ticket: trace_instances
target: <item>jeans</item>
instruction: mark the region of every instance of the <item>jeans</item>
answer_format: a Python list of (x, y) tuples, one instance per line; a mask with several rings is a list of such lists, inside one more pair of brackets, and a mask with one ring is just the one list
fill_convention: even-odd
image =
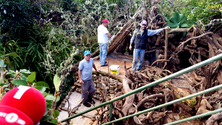
[(83, 101), (83, 103), (85, 103), (89, 100), (92, 100), (93, 96), (95, 92), (95, 88), (93, 80), (92, 79), (90, 80), (83, 80), (84, 83), (81, 85), (81, 90)]
[(108, 43), (101, 43), (99, 44), (100, 52), (100, 63), (101, 67), (103, 65), (105, 65), (106, 55), (107, 57), (107, 51)]
[[(132, 70), (134, 73), (135, 71), (136, 70), (140, 70), (142, 67), (142, 65), (145, 53), (145, 49), (134, 49), (133, 55)], [(138, 59), (139, 57), (139, 60), (137, 68), (136, 67)]]

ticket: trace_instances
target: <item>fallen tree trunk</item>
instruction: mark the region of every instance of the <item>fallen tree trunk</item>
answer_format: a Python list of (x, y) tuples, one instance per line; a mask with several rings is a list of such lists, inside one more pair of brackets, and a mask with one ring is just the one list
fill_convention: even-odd
[(104, 76), (107, 76), (114, 79), (118, 80), (119, 82), (123, 82), (123, 78), (118, 75), (113, 74), (101, 71), (97, 72), (93, 71), (93, 74), (100, 74)]
[(215, 122), (222, 119), (222, 113), (218, 113), (213, 115), (206, 121), (206, 125), (214, 125)]
[[(133, 105), (134, 100), (135, 96), (135, 94), (133, 94), (127, 97), (126, 98), (125, 102), (122, 109), (123, 114), (126, 116), (128, 113), (129, 108)], [(129, 87), (129, 84), (132, 84), (132, 81), (127, 78), (123, 78), (123, 87), (124, 93), (128, 93), (132, 91)]]

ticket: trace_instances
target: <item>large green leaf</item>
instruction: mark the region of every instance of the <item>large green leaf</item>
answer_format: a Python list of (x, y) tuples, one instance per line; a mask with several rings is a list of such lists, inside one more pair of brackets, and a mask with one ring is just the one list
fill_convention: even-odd
[(27, 78), (27, 82), (33, 83), (36, 78), (36, 72), (32, 72)]
[(39, 86), (35, 86), (36, 90), (37, 89), (42, 93), (46, 91), (46, 87)]
[(174, 23), (178, 23), (180, 21), (180, 17), (178, 12), (175, 12), (170, 19), (171, 22)]
[(15, 77), (16, 73), (16, 72), (12, 70), (8, 70), (10, 71), (5, 74), (8, 75), (12, 75), (12, 77)]
[(176, 20), (176, 22), (180, 22), (180, 16), (178, 12), (177, 11), (174, 15), (174, 17)]
[(24, 80), (16, 79), (12, 81), (13, 84), (17, 86), (21, 85), (26, 86), (28, 86), (28, 83)]
[(60, 100), (60, 96), (57, 96), (56, 102), (58, 102)]
[(7, 56), (18, 57), (18, 55), (14, 52), (10, 53), (9, 53), (4, 56)]
[(55, 98), (52, 94), (48, 94), (45, 98), (47, 100), (54, 101), (55, 99)]
[(47, 88), (49, 88), (49, 86), (46, 82), (42, 81), (40, 81), (36, 83), (35, 86), (39, 86)]
[(185, 23), (181, 24), (182, 29), (183, 28), (186, 28), (191, 27), (186, 23)]
[(56, 118), (59, 116), (59, 111), (57, 110), (53, 110), (53, 117)]
[(167, 27), (168, 26), (172, 28), (175, 28), (179, 25), (176, 23), (167, 23)]
[(61, 82), (61, 80), (58, 76), (57, 73), (54, 77), (53, 81), (56, 91), (59, 91), (59, 87)]
[(187, 19), (185, 15), (183, 14), (179, 14), (180, 16), (180, 23), (182, 23), (186, 21)]
[(26, 74), (31, 74), (31, 72), (29, 70), (25, 69), (20, 69), (20, 72)]
[(183, 14), (179, 14), (178, 12), (175, 12), (167, 22), (167, 26), (168, 26), (172, 28), (187, 28), (190, 26), (185, 22), (187, 21), (187, 17)]
[[(47, 88), (49, 88), (48, 84), (46, 82), (42, 81), (39, 82), (38, 81), (35, 85), (35, 88), (42, 92), (43, 94), (45, 92)], [(45, 96), (46, 96), (46, 95), (45, 94)]]
[(59, 122), (57, 120), (53, 118), (53, 120), (52, 118), (50, 122), (49, 120), (50, 123), (55, 124)]
[(0, 86), (8, 85), (9, 84), (1, 83), (0, 82)]
[(45, 92), (41, 93), (44, 95), (45, 98), (49, 93)]

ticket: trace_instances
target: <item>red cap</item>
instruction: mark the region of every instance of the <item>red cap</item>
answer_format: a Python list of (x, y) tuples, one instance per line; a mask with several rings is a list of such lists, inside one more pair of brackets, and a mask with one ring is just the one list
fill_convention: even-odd
[(108, 23), (109, 25), (109, 23), (108, 19), (105, 19), (101, 21), (104, 23)]
[(34, 88), (26, 86), (20, 86), (11, 90), (5, 94), (0, 102), (0, 106), (4, 105), (9, 107), (14, 108), (20, 111), (26, 115), (32, 120), (34, 125), (36, 125), (40, 120), (43, 116), (45, 112), (46, 108), (46, 101), (43, 94), (38, 90)]

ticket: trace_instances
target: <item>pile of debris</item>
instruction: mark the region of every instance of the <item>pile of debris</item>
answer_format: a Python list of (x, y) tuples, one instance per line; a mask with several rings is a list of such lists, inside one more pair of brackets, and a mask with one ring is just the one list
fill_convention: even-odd
[[(155, 52), (157, 56), (157, 60), (150, 66), (145, 65), (140, 71), (133, 73), (129, 69), (125, 69), (126, 73), (126, 77), (118, 81), (111, 79), (108, 75), (104, 76), (94, 76), (97, 91), (94, 97), (104, 102), (123, 94), (145, 85), (183, 69), (221, 53), (222, 47), (222, 37), (211, 32), (205, 32), (196, 26), (191, 26), (193, 27), (182, 29), (172, 29), (158, 34), (149, 38), (146, 51), (145, 60), (149, 57), (149, 53)], [(113, 119), (117, 119), (137, 112), (146, 109), (198, 92), (212, 87), (222, 83), (222, 75), (221, 60), (219, 60), (188, 73), (152, 87), (113, 103), (113, 107), (112, 118), (109, 117), (109, 105), (103, 107), (97, 110), (97, 116), (94, 120), (98, 125), (109, 121)], [(117, 123), (115, 124), (134, 124), (138, 125), (143, 124), (163, 124), (172, 122), (177, 120), (196, 115), (220, 108), (222, 103), (221, 99), (222, 89), (186, 100), (163, 108), (136, 116)], [(142, 16), (140, 15), (141, 11), (136, 12), (132, 20), (130, 20), (116, 36), (113, 40), (108, 51), (110, 53), (114, 51), (117, 47), (126, 48), (127, 44), (123, 43), (128, 41), (124, 40), (134, 29), (134, 22), (138, 19), (146, 18), (149, 23), (149, 29), (158, 29), (163, 27), (167, 24), (164, 19), (155, 9), (155, 7), (148, 8), (144, 7), (145, 9)], [(200, 119), (189, 121), (181, 124), (205, 124), (209, 125), (214, 124), (221, 123), (222, 113), (218, 113), (209, 117), (204, 117)], [(183, 37), (178, 37), (178, 32), (187, 34)], [(79, 88), (80, 84), (76, 83), (76, 87)], [(75, 90), (80, 92), (80, 88)], [(73, 68), (77, 68), (76, 64)]]

